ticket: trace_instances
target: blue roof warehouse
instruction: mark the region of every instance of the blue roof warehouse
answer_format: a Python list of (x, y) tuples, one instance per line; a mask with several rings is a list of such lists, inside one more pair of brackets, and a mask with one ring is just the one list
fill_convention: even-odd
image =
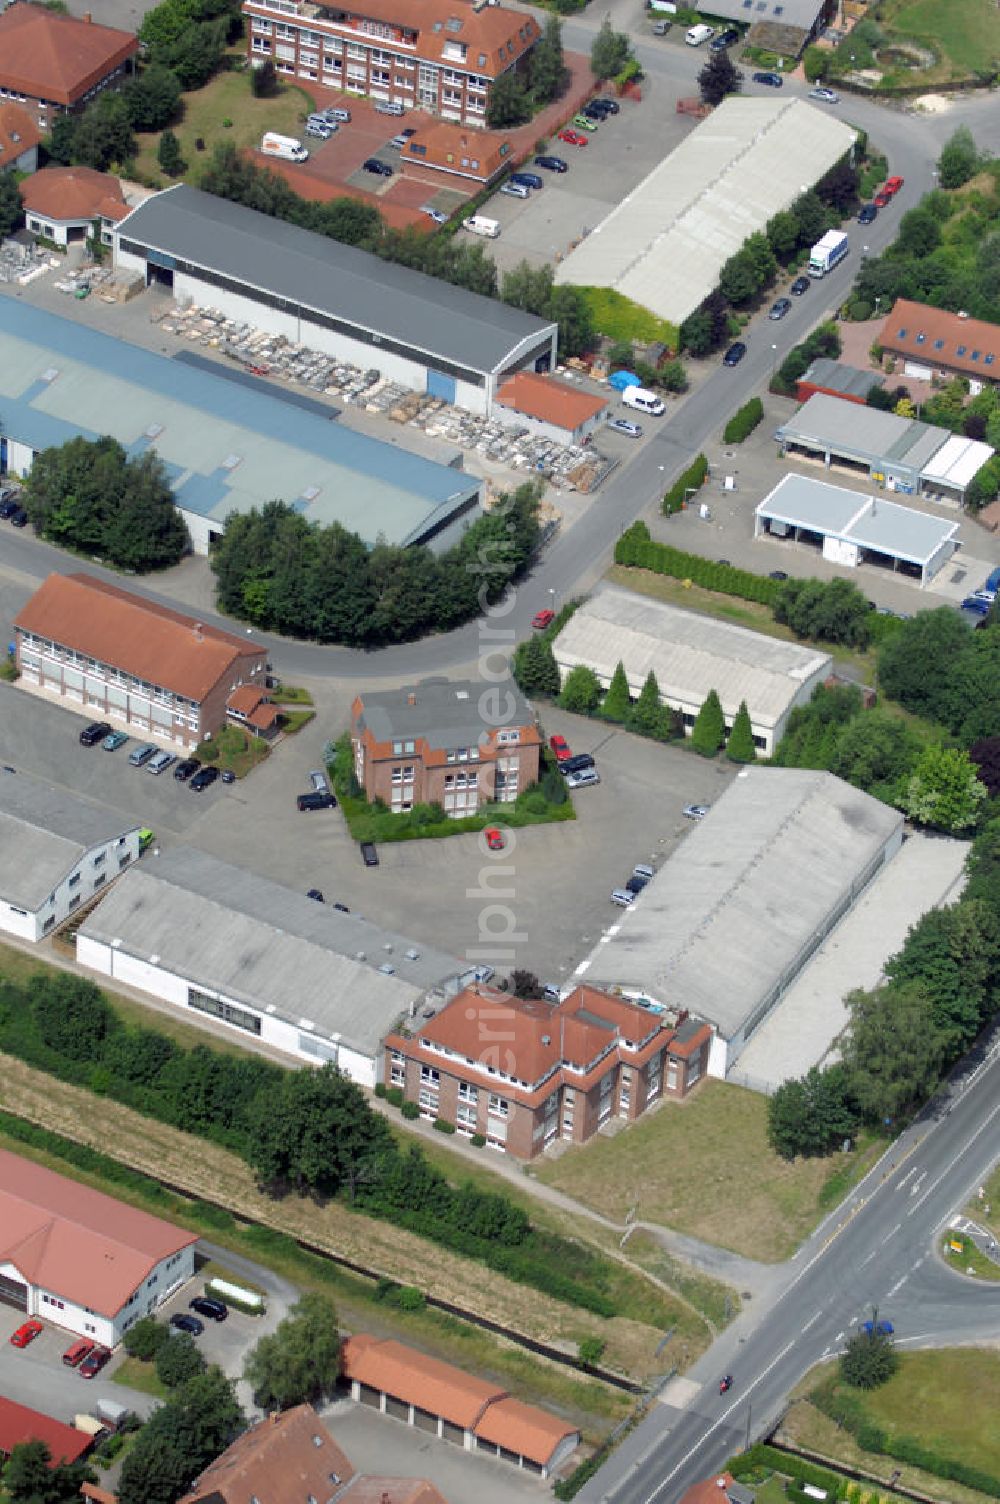
[(0, 457), (12, 473), (27, 474), (35, 453), (79, 435), (92, 439), (109, 433), (134, 455), (152, 447), (164, 462), (196, 552), (206, 553), (213, 536), (221, 534), (226, 516), (278, 498), (319, 524), (339, 523), (371, 544), (381, 538), (398, 545), (427, 543), (439, 550), (455, 540), (463, 515), (479, 507), (478, 479), (351, 430), (263, 387), (258, 390), (183, 361), (160, 356), (13, 299), (0, 300), (0, 395), (4, 424)]

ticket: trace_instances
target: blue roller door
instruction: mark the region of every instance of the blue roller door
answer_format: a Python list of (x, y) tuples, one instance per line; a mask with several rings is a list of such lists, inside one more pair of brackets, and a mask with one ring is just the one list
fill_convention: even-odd
[(426, 389), (428, 394), (454, 404), (456, 400), (456, 382), (454, 378), (428, 368)]

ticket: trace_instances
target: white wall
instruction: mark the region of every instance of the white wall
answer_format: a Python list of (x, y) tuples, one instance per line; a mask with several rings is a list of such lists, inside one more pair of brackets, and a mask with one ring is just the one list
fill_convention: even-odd
[(23, 478), (28, 474), (33, 464), (34, 452), (30, 446), (12, 439), (8, 439), (7, 448), (7, 469), (9, 473)]
[(139, 855), (139, 826), (103, 844), (88, 850), (37, 909), (31, 911), (0, 900), (0, 930), (32, 942), (40, 940), (76, 910), (83, 906), (100, 890), (109, 886)]
[(263, 1005), (254, 1007), (237, 998), (230, 998), (207, 984), (190, 983), (202, 991), (260, 1017), (261, 1031), (257, 1034), (191, 1007), (188, 1001), (188, 980), (159, 965), (79, 932), (76, 938), (76, 957), (80, 964), (100, 974), (152, 995), (182, 1011), (189, 1022), (205, 1027), (216, 1026), (226, 1029), (237, 1042), (256, 1041), (313, 1066), (332, 1060), (357, 1084), (372, 1088), (376, 1083), (377, 1054), (370, 1055), (318, 1033), (313, 1034), (300, 1024), (266, 1012)]
[(825, 535), (822, 550), (822, 555), (827, 561), (847, 567), (857, 567), (859, 560), (859, 548), (857, 544), (844, 539)]
[(37, 912), (31, 912), (17, 907), (5, 901), (0, 901), (0, 930), (24, 940), (35, 941), (39, 938), (39, 918)]
[[(27, 1312), (73, 1334), (87, 1338), (112, 1348), (118, 1345), (125, 1331), (139, 1319), (151, 1313), (194, 1275), (194, 1248), (193, 1244), (162, 1259), (117, 1312), (110, 1316), (95, 1312), (68, 1299), (59, 1290), (27, 1285)], [(0, 1272), (19, 1280), (23, 1277), (12, 1265), (2, 1265)]]
[(530, 434), (546, 438), (564, 445), (580, 443), (586, 437), (594, 433), (601, 425), (604, 418), (604, 411), (583, 423), (576, 431), (570, 431), (555, 424), (532, 417), (498, 403), (493, 410), (492, 417), (506, 427), (527, 429)]

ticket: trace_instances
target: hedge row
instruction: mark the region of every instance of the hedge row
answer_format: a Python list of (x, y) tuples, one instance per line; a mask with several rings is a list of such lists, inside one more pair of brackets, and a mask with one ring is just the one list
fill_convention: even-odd
[(729, 1460), (725, 1468), (736, 1479), (753, 1477), (763, 1469), (777, 1472), (791, 1479), (801, 1487), (807, 1485), (824, 1490), (831, 1501), (847, 1497), (847, 1480), (812, 1463), (764, 1443), (757, 1443), (744, 1452)]
[(764, 411), (761, 399), (755, 396), (742, 406), (728, 421), (723, 432), (723, 442), (728, 443), (742, 443), (762, 420)]
[(639, 520), (622, 534), (615, 547), (615, 562), (630, 567), (644, 568), (656, 573), (693, 582), (708, 589), (774, 608), (781, 582), (726, 564), (720, 563), (653, 541), (645, 524)]
[(678, 478), (664, 496), (662, 506), (663, 514), (670, 515), (682, 509), (688, 490), (699, 488), (704, 482), (708, 474), (708, 463), (704, 454), (699, 454), (692, 463)]
[(810, 1394), (810, 1399), (817, 1409), (848, 1431), (863, 1450), (914, 1466), (943, 1479), (954, 1481), (995, 1498), (1000, 1498), (1000, 1477), (971, 1466), (961, 1460), (943, 1455), (921, 1444), (918, 1440), (905, 1435), (897, 1436), (888, 1433), (870, 1419), (859, 1397), (842, 1389), (835, 1380), (828, 1379)]

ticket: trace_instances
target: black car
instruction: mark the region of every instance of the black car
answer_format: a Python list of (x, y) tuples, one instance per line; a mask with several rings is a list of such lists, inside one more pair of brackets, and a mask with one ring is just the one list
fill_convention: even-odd
[(591, 754), (577, 754), (558, 763), (558, 771), (565, 776), (572, 773), (595, 767), (595, 760)]
[(192, 1299), (189, 1303), (189, 1308), (204, 1316), (216, 1321), (224, 1321), (228, 1315), (228, 1307), (222, 1301), (206, 1296), (200, 1296)]
[(345, 913), (351, 912), (348, 906), (340, 902), (334, 902), (333, 907), (336, 910)]
[(616, 102), (605, 97), (600, 96), (589, 100), (583, 108), (581, 112), (589, 118), (600, 121), (605, 120), (610, 116), (619, 112), (619, 108)]
[(727, 28), (712, 39), (709, 45), (709, 50), (713, 52), (723, 51), (740, 40), (740, 31), (735, 28)]
[(635, 895), (639, 893), (648, 885), (649, 879), (644, 876), (633, 874), (628, 880), (625, 886), (625, 890)]
[(544, 155), (539, 155), (534, 158), (535, 165), (560, 174), (568, 172), (568, 165), (566, 161), (558, 156)]
[(858, 224), (870, 224), (877, 218), (878, 210), (874, 203), (865, 203), (860, 209), (857, 218)]
[(27, 525), (29, 520), (27, 511), (22, 507), (18, 507), (12, 514), (10, 518), (11, 523), (14, 527), (23, 528)]
[(363, 170), (374, 175), (385, 176), (393, 176), (393, 167), (377, 158), (372, 157), (365, 160), (363, 164)]
[(194, 1336), (202, 1335), (204, 1329), (204, 1323), (196, 1317), (183, 1313), (178, 1313), (171, 1316), (169, 1322), (171, 1327)]
[(379, 860), (376, 846), (370, 842), (362, 842), (360, 848), (362, 857), (365, 865), (369, 867), (373, 867), (379, 865)]
[(223, 769), (221, 773), (221, 779), (224, 784), (233, 784), (236, 780), (235, 772), (231, 769)]
[(728, 367), (733, 367), (739, 364), (746, 354), (747, 348), (746, 344), (740, 341), (735, 341), (726, 352), (723, 358), (723, 364)]
[(96, 722), (89, 725), (79, 733), (79, 741), (82, 746), (90, 747), (95, 745), (113, 731), (111, 725), (105, 722)]
[(320, 903), (324, 903), (324, 897), (322, 891), (317, 888), (312, 888), (307, 891), (306, 897)]
[(219, 778), (219, 771), (214, 767), (203, 767), (190, 779), (189, 790), (200, 792), (214, 783)]
[(188, 758), (179, 762), (175, 768), (173, 775), (176, 780), (183, 782), (189, 779), (198, 769), (200, 765), (196, 758)]
[(296, 796), (297, 808), (301, 812), (335, 808), (337, 804), (336, 798), (329, 792), (325, 793), (314, 791)]
[(809, 277), (804, 275), (796, 278), (793, 282), (790, 288), (791, 295), (800, 296), (809, 290), (811, 282)]
[(781, 88), (783, 85), (783, 79), (781, 75), (775, 72), (763, 71), (753, 73), (752, 78), (754, 82), (776, 88)]
[(17, 511), (21, 510), (19, 501), (16, 495), (11, 494), (5, 497), (0, 504), (0, 518), (5, 519), (11, 518)]

